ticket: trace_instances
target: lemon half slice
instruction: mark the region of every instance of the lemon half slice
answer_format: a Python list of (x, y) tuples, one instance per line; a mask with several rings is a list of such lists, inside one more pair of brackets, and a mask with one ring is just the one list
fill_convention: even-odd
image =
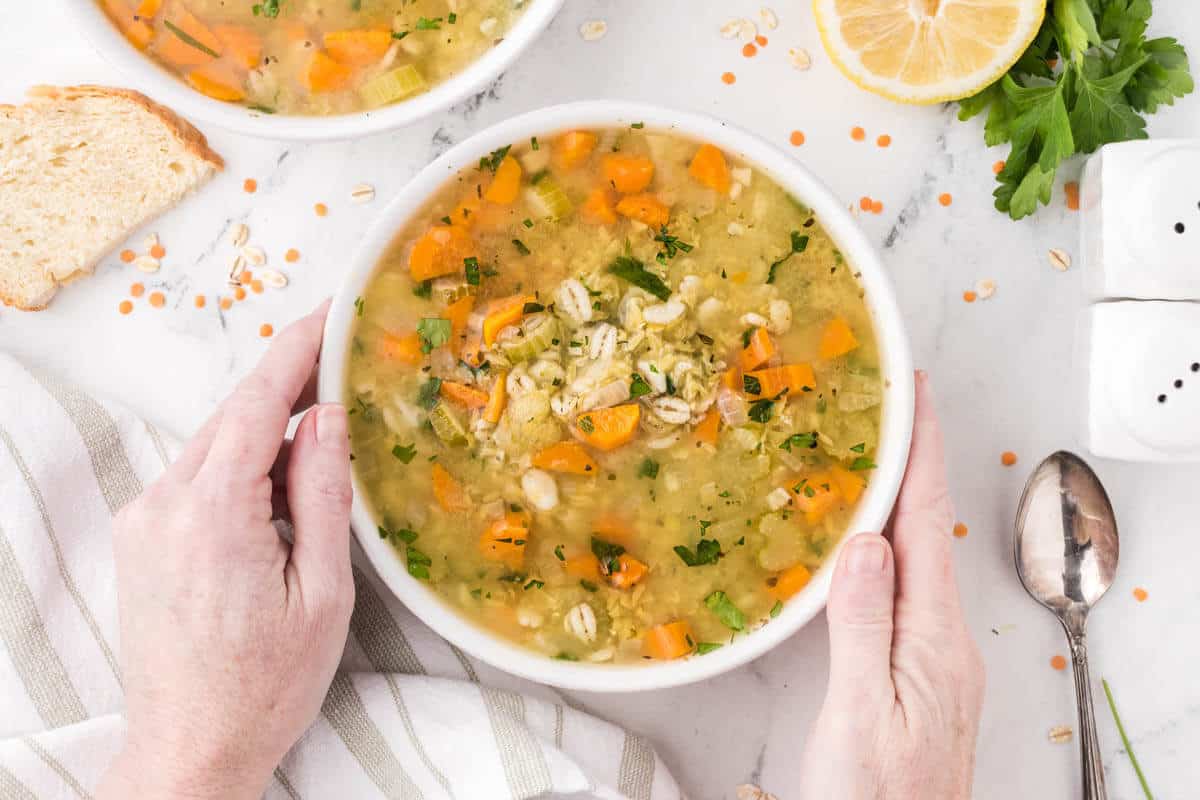
[(814, 0), (815, 17), (826, 51), (839, 69), (861, 87), (899, 102), (926, 104), (963, 98), (972, 95), (999, 79), (1019, 58), (1039, 31), (1045, 12), (1046, 0)]

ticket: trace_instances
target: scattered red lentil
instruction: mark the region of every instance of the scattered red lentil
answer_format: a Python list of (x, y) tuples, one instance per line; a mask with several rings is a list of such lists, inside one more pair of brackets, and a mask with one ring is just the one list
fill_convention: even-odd
[(882, 201), (876, 200), (872, 200), (871, 207), (871, 212), (875, 214), (881, 214), (884, 209), (884, 205)]
[(865, 211), (871, 211), (872, 207), (872, 200), (869, 196), (864, 196), (860, 199), (859, 204), (860, 210)]
[(234, 295), (237, 300), (240, 301), (245, 299), (247, 295), (245, 288), (242, 286), (237, 286), (234, 290)]
[(1067, 182), (1064, 186), (1064, 190), (1066, 198), (1066, 205), (1069, 210), (1075, 211), (1079, 210), (1080, 206), (1079, 185), (1075, 182)]
[(151, 306), (158, 308), (162, 308), (165, 304), (165, 297), (162, 292), (155, 291), (150, 294), (148, 299)]
[(232, 308), (233, 302), (232, 298), (226, 297), (222, 297), (219, 301), (219, 305), (222, 310), (228, 310)]
[(255, 279), (250, 282), (251, 289), (254, 293), (259, 294), (263, 292), (264, 286), (261, 280)]
[(1054, 655), (1050, 661), (1050, 666), (1057, 671), (1062, 671), (1066, 669), (1068, 661), (1063, 655)]
[(136, 254), (133, 250), (125, 249), (120, 252), (119, 256), (121, 260), (125, 263), (130, 263), (136, 258)]
[(938, 201), (942, 206), (947, 207), (951, 205), (953, 200), (951, 193), (943, 193), (939, 196)]
[(243, 184), (243, 190), (248, 193), (252, 193), (256, 192), (257, 188), (257, 181), (252, 178), (246, 178)]
[(242, 285), (246, 285), (250, 283), (253, 279), (253, 273), (249, 270), (243, 270), (239, 276), (239, 281)]
[(731, 72), (724, 72), (721, 77), (722, 82), (728, 85), (734, 84), (736, 80), (736, 76)]
[(162, 259), (166, 254), (166, 249), (159, 244), (154, 244), (151, 248), (149, 252), (152, 257), (156, 259)]
[(273, 335), (273, 327), (269, 324), (265, 323), (260, 326), (259, 335), (264, 338), (269, 337)]
[(744, 45), (742, 51), (742, 55), (748, 58), (753, 57), (757, 54), (758, 50), (754, 43), (748, 43)]
[(124, 315), (132, 312), (133, 308), (133, 304), (130, 300), (126, 299), (121, 301), (118, 306), (119, 312)]
[(285, 262), (293, 263), (299, 260), (300, 256), (300, 252), (293, 248), (286, 251), (285, 256)]
[(798, 130), (796, 130), (791, 132), (789, 139), (790, 143), (794, 146), (800, 146), (804, 144), (806, 139), (805, 134)]
[(850, 135), (853, 140), (858, 141), (863, 141), (865, 138), (865, 131), (861, 126), (856, 126), (851, 129)]
[(760, 35), (755, 36), (755, 42), (761, 47), (766, 47), (768, 44), (768, 40), (766, 36)]
[(323, 203), (316, 203), (314, 206), (314, 211), (317, 216), (322, 217), (326, 216), (328, 213), (328, 207)]
[(999, 160), (994, 163), (992, 168), (994, 173), (998, 175), (1005, 169), (1006, 163), (1004, 160)]
[(1001, 454), (1001, 462), (1003, 466), (1010, 467), (1016, 464), (1018, 459), (1017, 455), (1011, 451), (1006, 451)]
[(206, 305), (206, 298), (204, 294), (199, 294), (194, 297), (194, 306), (198, 309), (203, 309)]
[(962, 299), (967, 303), (972, 303), (976, 301), (977, 297), (977, 293), (971, 290), (963, 291)]
[(876, 142), (879, 147), (884, 148), (889, 147), (892, 142), (892, 137), (886, 134), (882, 134), (877, 138)]
[(139, 282), (132, 284), (130, 288), (130, 295), (135, 298), (141, 297), (145, 293), (145, 288), (143, 284)]
[(1133, 595), (1136, 601), (1140, 603), (1146, 601), (1148, 597), (1148, 593), (1143, 587), (1138, 587), (1133, 590)]
[(957, 522), (953, 527), (953, 535), (957, 538), (965, 538), (968, 534), (969, 530), (967, 525), (961, 522)]

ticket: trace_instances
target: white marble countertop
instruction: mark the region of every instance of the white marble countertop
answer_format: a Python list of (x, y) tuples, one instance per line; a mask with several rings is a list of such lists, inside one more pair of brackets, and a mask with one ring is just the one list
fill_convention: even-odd
[[(284, 325), (336, 289), (346, 259), (375, 212), (437, 153), (488, 124), (528, 109), (579, 98), (627, 98), (708, 112), (750, 128), (807, 164), (849, 203), (866, 194), (884, 201), (884, 213), (860, 218), (893, 273), (918, 364), (929, 370), (939, 393), (955, 500), (971, 534), (956, 544), (966, 610), (988, 664), (988, 694), (979, 749), (976, 798), (997, 799), (1078, 797), (1076, 746), (1048, 743), (1049, 727), (1075, 723), (1070, 675), (1051, 670), (1049, 659), (1067, 648), (1055, 621), (1025, 596), (1012, 572), (1011, 529), (1017, 496), (1030, 466), (1056, 448), (1079, 448), (1079, 407), (1070, 390), (1074, 319), (1083, 302), (1079, 270), (1057, 273), (1046, 262), (1049, 247), (1077, 252), (1078, 220), (1061, 202), (1018, 224), (991, 209), (992, 164), (1006, 153), (984, 149), (979, 123), (957, 123), (952, 109), (900, 107), (851, 87), (825, 59), (807, 2), (777, 3), (781, 24), (760, 56), (748, 60), (716, 31), (730, 15), (757, 16), (759, 0), (696, 3), (691, 0), (570, 0), (538, 45), (483, 95), (405, 131), (348, 143), (297, 145), (250, 139), (207, 127), (211, 143), (228, 161), (228, 170), (202, 193), (152, 226), (168, 249), (165, 269), (146, 283), (167, 293), (167, 308), (155, 311), (143, 302), (128, 318), (116, 312), (132, 281), (146, 277), (109, 257), (94, 278), (63, 291), (42, 314), (0, 310), (0, 349), (127, 404), (180, 436), (191, 432), (263, 350), (259, 324)], [(1198, 467), (1143, 466), (1095, 460), (1116, 507), (1125, 542), (1118, 582), (1091, 622), (1093, 669), (1112, 683), (1137, 753), (1158, 798), (1193, 797), (1199, 784), (1200, 682), (1194, 680), (1200, 628), (1200, 538), (1196, 534)], [(650, 736), (694, 800), (730, 798), (736, 785), (750, 780), (788, 800), (797, 755), (824, 691), (827, 663), (826, 626), (821, 618), (768, 656), (732, 674), (696, 686), (642, 695), (573, 697), (580, 705)], [(0, 101), (17, 101), (29, 84), (40, 82), (138, 83), (105, 64), (50, 2), (4, 3), (0, 11)], [(278, 264), (288, 246), (303, 252), (286, 290), (264, 293), (222, 315), (212, 301), (201, 312), (192, 308), (192, 294), (221, 292), (229, 250), (225, 232), (232, 221), (244, 221)], [(1142, 795), (1099, 694), (1102, 746), (1113, 800), (1131, 800)], [(1200, 64), (1200, 9), (1189, 3), (1158, 2), (1152, 30), (1180, 37)], [(1200, 96), (1152, 118), (1151, 134), (1185, 136), (1200, 132)], [(984, 277), (998, 282), (994, 298), (968, 305), (960, 296)], [(583, 43), (577, 27), (588, 19), (606, 19), (609, 33), (599, 42)], [(361, 180), (375, 184), (379, 196), (373, 205), (353, 206), (348, 193)], [(790, 69), (786, 50), (807, 47), (815, 63), (807, 74)], [(1017, 468), (999, 466), (1004, 449), (1021, 455)], [(318, 200), (329, 205), (329, 216), (318, 221), (311, 209)], [(867, 143), (850, 140), (853, 125), (867, 129)], [(793, 129), (806, 133), (803, 147), (788, 145)], [(253, 196), (240, 188), (248, 176), (260, 184)], [(883, 132), (894, 138), (887, 150), (872, 143)], [(738, 74), (733, 87), (719, 81), (725, 69)], [(1133, 587), (1147, 588), (1148, 601), (1134, 602)], [(954, 195), (950, 208), (937, 203), (942, 191)]]

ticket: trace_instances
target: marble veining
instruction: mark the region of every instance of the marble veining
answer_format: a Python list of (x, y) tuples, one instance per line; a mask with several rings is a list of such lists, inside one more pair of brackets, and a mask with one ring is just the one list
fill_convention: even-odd
[[(952, 108), (897, 106), (851, 87), (826, 60), (806, 2), (775, 3), (781, 25), (756, 59), (746, 59), (717, 30), (730, 15), (755, 17), (763, 1), (571, 0), (534, 49), (485, 90), (447, 112), (399, 131), (352, 142), (303, 145), (253, 139), (206, 127), (211, 143), (229, 161), (225, 174), (174, 212), (130, 238), (136, 248), (147, 231), (156, 231), (169, 251), (162, 272), (148, 277), (109, 257), (93, 278), (62, 291), (49, 310), (35, 315), (0, 309), (0, 349), (124, 403), (180, 436), (193, 431), (266, 347), (256, 330), (265, 321), (279, 328), (336, 290), (347, 261), (377, 211), (423, 166), (458, 141), (500, 119), (541, 106), (583, 98), (624, 98), (713, 114), (754, 131), (811, 168), (850, 205), (865, 194), (885, 202), (883, 214), (861, 214), (863, 228), (882, 250), (910, 329), (916, 361), (932, 373), (945, 429), (953, 496), (970, 536), (954, 543), (966, 614), (987, 661), (989, 681), (978, 759), (976, 797), (986, 799), (1078, 797), (1076, 746), (1050, 744), (1049, 728), (1075, 722), (1070, 676), (1050, 669), (1050, 656), (1067, 651), (1056, 621), (1026, 597), (1012, 573), (1011, 528), (1016, 499), (1029, 468), (1055, 448), (1078, 448), (1081, 407), (1073, 384), (1073, 329), (1084, 296), (1078, 269), (1056, 273), (1045, 260), (1051, 246), (1078, 255), (1078, 218), (1060, 202), (1017, 224), (991, 209), (992, 164), (1006, 153), (984, 148), (980, 123), (959, 124)], [(1193, 678), (1200, 649), (1200, 537), (1197, 532), (1199, 468), (1136, 465), (1093, 460), (1113, 499), (1124, 541), (1118, 582), (1090, 620), (1093, 672), (1109, 680), (1151, 786), (1159, 798), (1191, 798), (1200, 782), (1200, 765), (1189, 746), (1200, 739), (1200, 683)], [(798, 754), (825, 691), (828, 653), (824, 620), (818, 620), (752, 665), (702, 684), (649, 694), (605, 696), (572, 693), (570, 702), (643, 733), (655, 743), (693, 800), (725, 800), (739, 783), (752, 781), (788, 800)], [(103, 61), (50, 3), (4, 3), (0, 15), (0, 101), (16, 102), (30, 83), (88, 82), (138, 86)], [(290, 279), (287, 289), (260, 294), (222, 314), (213, 299), (223, 288), (232, 251), (227, 231), (240, 221)], [(1141, 794), (1097, 686), (1098, 714), (1112, 800), (1136, 800)], [(1200, 63), (1200, 10), (1193, 3), (1156, 3), (1152, 33), (1178, 36)], [(1200, 129), (1200, 96), (1151, 118), (1153, 136), (1194, 136)], [(135, 279), (168, 294), (168, 308), (154, 311), (142, 301), (128, 318), (115, 311)], [(960, 296), (983, 278), (998, 282), (995, 297), (966, 305)], [(606, 19), (609, 33), (597, 42), (582, 42), (578, 25), (589, 19)], [(806, 47), (814, 59), (810, 72), (792, 70), (787, 48)], [(375, 185), (375, 202), (359, 207), (348, 196), (360, 181)], [(1021, 456), (1014, 469), (998, 464), (1004, 449)], [(211, 299), (204, 311), (192, 308), (192, 294), (203, 292)], [(1150, 599), (1139, 605), (1130, 594), (1134, 586), (1146, 587)], [(849, 139), (854, 124), (868, 129), (865, 143)], [(303, 253), (298, 264), (283, 264), (289, 246)], [(803, 147), (788, 144), (792, 129), (807, 134)], [(314, 217), (314, 202), (329, 204), (329, 217)], [(252, 196), (240, 188), (248, 176), (260, 184)], [(887, 150), (873, 144), (882, 132), (894, 137)], [(739, 76), (733, 87), (719, 81), (725, 69)], [(942, 191), (954, 195), (951, 207), (938, 205)]]

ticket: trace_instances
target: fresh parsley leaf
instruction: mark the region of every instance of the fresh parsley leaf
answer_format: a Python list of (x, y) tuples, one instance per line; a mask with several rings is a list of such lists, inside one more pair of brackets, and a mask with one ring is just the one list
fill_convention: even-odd
[(432, 296), (432, 279), (415, 284), (413, 288), (413, 295), (424, 299), (430, 299)]
[(860, 442), (850, 448), (850, 451), (856, 453), (861, 454), (865, 452), (865, 442)]
[(392, 455), (402, 463), (407, 465), (415, 458), (417, 451), (414, 442), (413, 444), (405, 445), (396, 444), (392, 450)]
[(653, 390), (649, 383), (638, 373), (631, 373), (630, 396), (631, 399), (640, 397), (646, 395), (651, 394)]
[(658, 462), (646, 457), (639, 466), (638, 473), (639, 478), (645, 477), (652, 480), (656, 479), (659, 472), (660, 466)]
[(432, 409), (438, 399), (440, 391), (442, 380), (436, 377), (432, 377), (419, 387), (417, 401), (419, 406), (427, 410)]
[(876, 468), (876, 464), (868, 457), (864, 456), (859, 456), (853, 460), (849, 468), (852, 471), (861, 471), (872, 470)]
[(355, 313), (356, 317), (362, 317), (364, 312), (365, 305), (364, 301), (362, 297), (357, 297), (354, 301)]
[(600, 562), (601, 570), (604, 574), (610, 574), (621, 571), (618, 559), (625, 552), (625, 548), (618, 544), (607, 542), (594, 536), (591, 539), (591, 549), (593, 553)]
[(419, 17), (415, 25), (415, 30), (440, 30), (440, 24), (443, 18), (439, 17), (430, 19), (422, 16), (423, 17)]
[(580, 580), (580, 586), (589, 592), (595, 592), (599, 590), (597, 584), (587, 580)]
[(472, 256), (464, 259), (464, 265), (466, 281), (468, 285), (480, 286), (480, 267), (477, 257)]
[(527, 247), (521, 239), (512, 239), (512, 243), (520, 255), (527, 256), (531, 254), (531, 250)]
[(776, 618), (782, 611), (784, 606), (782, 602), (777, 600), (770, 611), (768, 615), (772, 618)]
[(555, 546), (554, 553), (555, 557), (560, 561), (566, 562), (565, 556), (563, 550), (563, 546), (564, 545), (560, 544)]
[(709, 594), (704, 601), (707, 608), (727, 627), (734, 631), (742, 631), (745, 627), (745, 617), (742, 611), (738, 609), (723, 591), (718, 590)]
[(595, 426), (591, 416), (580, 416), (577, 420), (578, 427), (585, 433), (590, 434), (595, 432)]
[(493, 151), (487, 156), (480, 158), (479, 167), (481, 171), (485, 169), (489, 170), (494, 173), (507, 155), (511, 148), (510, 144)]
[(723, 647), (723, 643), (701, 642), (697, 642), (695, 652), (699, 655), (703, 655)]
[(554, 659), (559, 660), (573, 662), (579, 661), (578, 657), (572, 654), (563, 651), (554, 656)]
[(392, 34), (392, 38), (395, 40), (401, 40), (408, 36), (410, 32), (408, 31), (394, 31)]
[(752, 403), (748, 412), (749, 418), (756, 422), (764, 424), (768, 423), (772, 417), (775, 401), (770, 399), (760, 399)]
[(720, 544), (718, 540), (700, 538), (695, 551), (683, 545), (674, 546), (673, 550), (688, 567), (693, 567), (716, 564), (721, 556)]
[(791, 435), (780, 443), (779, 448), (790, 452), (795, 448), (815, 449), (818, 445), (817, 435), (815, 431), (808, 433), (797, 433)]
[(537, 579), (531, 579), (524, 585), (523, 589), (527, 591), (532, 588), (542, 589), (545, 585), (544, 581)]
[(407, 571), (414, 577), (423, 580), (429, 580), (430, 577), (429, 568), (432, 564), (430, 557), (410, 545), (407, 548), (406, 553)]
[(693, 245), (682, 241), (677, 237), (669, 234), (667, 226), (663, 225), (660, 229), (659, 233), (655, 235), (654, 241), (662, 243), (664, 249), (660, 256), (665, 255), (666, 258), (674, 258), (679, 252), (688, 253), (693, 249)]
[(778, 268), (794, 255), (799, 253), (803, 253), (807, 248), (809, 241), (809, 236), (803, 234), (799, 231), (793, 230), (790, 234), (790, 249), (788, 253), (781, 258), (772, 263), (770, 266), (766, 283), (771, 284), (775, 282)]
[(759, 379), (749, 374), (743, 374), (743, 389), (746, 394), (761, 395), (762, 393), (761, 383)]
[(261, 16), (267, 18), (274, 18), (279, 17), (281, 0), (263, 0), (263, 2), (254, 4), (251, 9), (254, 16)]
[(607, 271), (615, 276), (649, 292), (661, 300), (667, 300), (671, 294), (671, 290), (659, 276), (647, 270), (642, 262), (630, 256), (619, 256), (610, 264)]
[(448, 343), (452, 332), (451, 320), (438, 318), (422, 318), (417, 325), (417, 331), (422, 343), (421, 348), (423, 353), (428, 353), (435, 349)]

